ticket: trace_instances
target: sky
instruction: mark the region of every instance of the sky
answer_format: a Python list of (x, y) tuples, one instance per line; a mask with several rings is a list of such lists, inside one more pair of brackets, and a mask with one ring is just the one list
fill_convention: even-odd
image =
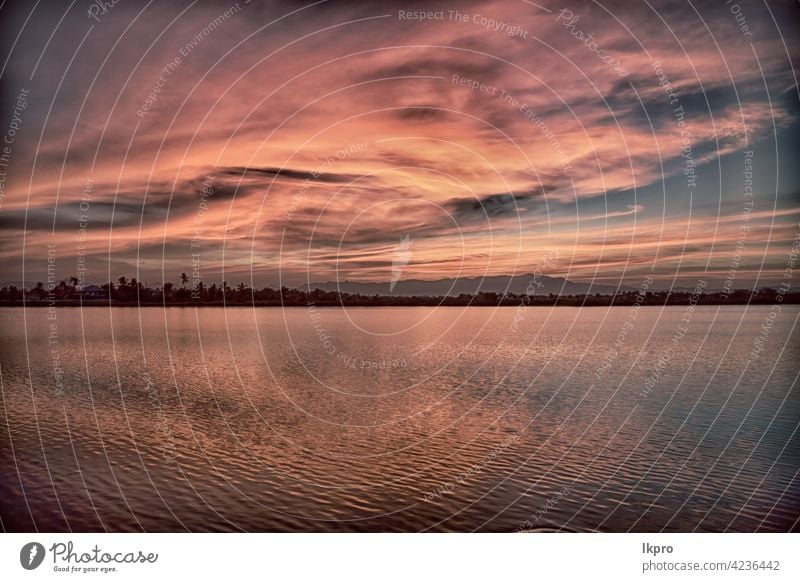
[(0, 186), (0, 282), (21, 282), (77, 276), (86, 284), (133, 277), (153, 285), (179, 280), (181, 271), (204, 281), (294, 286), (317, 281), (383, 281), (543, 273), (576, 281), (637, 287), (649, 276), (662, 288), (692, 287), (701, 279), (713, 287), (761, 287), (781, 283), (800, 224), (797, 57), (800, 5), (796, 2), (531, 2), (524, 0), (465, 2), (118, 1), (114, 3), (4, 2), (1, 8)]

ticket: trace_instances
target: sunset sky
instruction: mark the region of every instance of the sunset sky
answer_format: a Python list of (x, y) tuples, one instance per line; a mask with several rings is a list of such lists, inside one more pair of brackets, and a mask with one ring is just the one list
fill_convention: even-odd
[(796, 1), (742, 2), (737, 15), (726, 2), (441, 2), (150, 2), (122, 0), (102, 12), (83, 0), (68, 8), (64, 2), (16, 3), (1, 8), (3, 54), (1, 128), (7, 145), (0, 216), (2, 282), (44, 280), (51, 243), (58, 279), (75, 275), (82, 260), (86, 282), (100, 283), (124, 275), (158, 285), (196, 267), (206, 283), (244, 281), (260, 286), (334, 280), (389, 281), (402, 237), (412, 241), (402, 279), (527, 274), (542, 266), (553, 249), (559, 258), (546, 264), (545, 273), (578, 281), (636, 286), (652, 272), (661, 287), (692, 286), (702, 278), (720, 287), (736, 263), (734, 288), (780, 282), (800, 219), (797, 67), (799, 6)]

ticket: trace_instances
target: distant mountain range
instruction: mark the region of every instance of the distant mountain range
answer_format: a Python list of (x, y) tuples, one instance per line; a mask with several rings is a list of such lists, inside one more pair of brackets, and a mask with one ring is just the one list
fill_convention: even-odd
[(391, 289), (389, 283), (371, 283), (347, 281), (337, 282), (328, 281), (312, 283), (299, 288), (306, 291), (316, 289), (366, 295), (399, 296), (457, 296), (463, 293), (470, 295), (480, 292), (485, 292), (525, 294), (529, 287), (534, 295), (574, 295), (592, 293), (609, 295), (619, 291), (635, 290), (631, 287), (618, 288), (610, 285), (579, 283), (560, 278), (529, 274), (517, 276), (494, 276), (470, 278), (451, 278), (428, 281), (415, 279), (397, 281)]

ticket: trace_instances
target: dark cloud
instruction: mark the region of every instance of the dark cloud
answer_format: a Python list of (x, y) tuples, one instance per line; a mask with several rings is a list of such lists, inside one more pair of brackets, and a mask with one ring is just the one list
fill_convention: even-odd
[(240, 177), (240, 178), (251, 177), (266, 179), (282, 178), (289, 180), (295, 180), (302, 181), (309, 180), (317, 182), (334, 183), (348, 183), (363, 176), (355, 175), (327, 173), (318, 173), (309, 171), (270, 167), (261, 168), (255, 167), (230, 167), (220, 169), (221, 173), (227, 176)]
[[(181, 182), (172, 191), (169, 184), (161, 183), (147, 190), (146, 197), (144, 184), (138, 191), (133, 184), (121, 191), (111, 184), (95, 184), (88, 204), (81, 209), (81, 201), (61, 199), (55, 211), (52, 206), (32, 205), (26, 209), (16, 209), (3, 212), (0, 216), (0, 230), (17, 231), (21, 230), (62, 232), (77, 231), (83, 216), (88, 219), (88, 228), (93, 229), (101, 228), (146, 227), (155, 223), (164, 223), (170, 218), (178, 218), (197, 211), (205, 188), (206, 175), (199, 175), (194, 178)], [(208, 205), (216, 201), (227, 201), (248, 196), (258, 190), (250, 185), (227, 183), (219, 179), (211, 180), (211, 193), (205, 197)]]
[(511, 193), (491, 194), (479, 197), (454, 198), (445, 203), (445, 207), (457, 220), (472, 219), (476, 217), (491, 218), (506, 216), (513, 216), (520, 212), (530, 210), (525, 204), (540, 199), (543, 193), (539, 190), (519, 193)]
[(440, 120), (447, 116), (447, 111), (431, 106), (419, 105), (421, 106), (412, 106), (398, 110), (393, 113), (393, 117), (401, 121), (420, 122), (427, 122)]
[(77, 233), (82, 217), (86, 217), (88, 229), (131, 227), (145, 226), (154, 222), (167, 220), (168, 208), (164, 203), (144, 204), (140, 201), (91, 201), (87, 210), (82, 210), (78, 201), (59, 204), (56, 212), (52, 207), (33, 206), (26, 209), (21, 209), (4, 212), (0, 218), (0, 230), (17, 231), (22, 230), (64, 232), (73, 231)]

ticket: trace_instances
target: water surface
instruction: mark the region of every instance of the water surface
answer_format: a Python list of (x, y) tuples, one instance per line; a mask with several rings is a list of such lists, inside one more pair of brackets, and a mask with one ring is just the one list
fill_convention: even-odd
[[(762, 325), (770, 307), (697, 307), (686, 324), (686, 308), (529, 308), (519, 315), (516, 308), (118, 308), (0, 309), (0, 334), (4, 425), (0, 437), (0, 516), (5, 530), (82, 531), (552, 531), (785, 531), (797, 529), (800, 401), (797, 393), (798, 307), (785, 306), (765, 336)], [(754, 354), (754, 340), (763, 336), (764, 350)]]

